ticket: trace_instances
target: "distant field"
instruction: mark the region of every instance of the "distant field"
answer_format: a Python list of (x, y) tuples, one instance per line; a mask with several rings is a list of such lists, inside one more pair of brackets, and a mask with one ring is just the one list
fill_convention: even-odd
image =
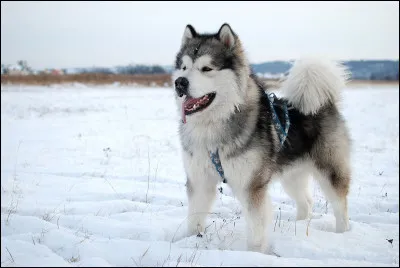
[[(38, 85), (42, 85), (79, 83), (95, 85), (99, 85), (119, 83), (119, 84), (128, 85), (153, 86), (162, 86), (160, 87), (172, 86), (171, 75), (167, 74), (147, 75), (126, 75), (104, 74), (85, 74), (63, 75), (41, 74), (43, 75), (1, 75), (1, 84), (15, 84)], [(398, 85), (400, 81), (380, 81), (376, 80), (372, 81), (358, 80), (350, 82), (355, 85), (359, 84), (361, 85), (370, 84), (377, 84)], [(273, 87), (277, 86), (279, 82), (275, 79), (264, 79), (265, 83), (270, 86)]]
[(125, 84), (137, 84), (143, 86), (171, 86), (171, 77), (169, 74), (157, 75), (126, 75), (104, 74), (84, 74), (62, 75), (42, 74), (44, 75), (1, 75), (1, 84), (15, 84), (38, 85), (45, 85), (67, 83), (67, 84), (74, 83), (79, 83), (96, 85), (111, 84), (116, 83)]

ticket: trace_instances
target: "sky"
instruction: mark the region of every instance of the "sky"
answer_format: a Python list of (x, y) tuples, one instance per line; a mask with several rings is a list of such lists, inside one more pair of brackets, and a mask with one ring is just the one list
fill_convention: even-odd
[(108, 67), (131, 64), (149, 64), (172, 65), (180, 46), (182, 36), (186, 25), (191, 23), (198, 32), (216, 32), (226, 21), (239, 36), (251, 63), (257, 63), (276, 60), (290, 60), (309, 55), (318, 55), (338, 60), (379, 59), (399, 59), (399, 1), (387, 2), (307, 2), (252, 2), (121, 2), (117, 1), (41, 2), (13, 2), (1, 1), (1, 64), (12, 64), (21, 59), (25, 60), (34, 68), (65, 68), (99, 66)]

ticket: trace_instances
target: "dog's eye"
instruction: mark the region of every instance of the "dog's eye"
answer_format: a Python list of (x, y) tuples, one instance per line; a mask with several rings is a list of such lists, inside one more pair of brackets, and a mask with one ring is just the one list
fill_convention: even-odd
[(186, 70), (186, 66), (182, 66), (184, 67), (181, 69)]
[(203, 72), (207, 72), (212, 71), (212, 69), (208, 67), (204, 67), (200, 70)]

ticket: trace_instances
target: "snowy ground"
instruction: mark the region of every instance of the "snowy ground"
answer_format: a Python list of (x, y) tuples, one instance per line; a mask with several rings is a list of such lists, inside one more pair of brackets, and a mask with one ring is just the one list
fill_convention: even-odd
[(208, 220), (209, 226), (204, 237), (183, 237), (187, 207), (185, 188), (185, 178), (177, 132), (178, 115), (175, 106), (172, 89), (153, 89), (110, 86), (91, 88), (76, 85), (47, 87), (1, 86), (1, 266), (151, 266), (283, 266), (399, 266), (399, 87), (383, 86), (349, 88), (344, 93), (343, 107), (353, 141), (352, 158), (353, 178), (349, 200), (350, 231), (342, 234), (335, 233), (332, 209), (326, 202), (317, 185), (313, 185), (314, 215), (311, 221), (295, 221), (295, 204), (283, 191), (279, 183), (274, 183), (270, 189), (274, 208), (274, 222), (271, 229), (272, 254), (268, 255), (246, 251), (245, 224), (238, 201), (232, 195), (228, 186), (223, 185)]

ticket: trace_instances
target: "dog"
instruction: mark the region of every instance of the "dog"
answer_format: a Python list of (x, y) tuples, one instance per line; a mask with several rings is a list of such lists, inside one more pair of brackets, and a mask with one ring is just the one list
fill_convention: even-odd
[(272, 218), (272, 206), (267, 190), (272, 181), (276, 179), (280, 181), (285, 191), (296, 202), (297, 220), (303, 220), (311, 216), (313, 202), (308, 187), (309, 178), (311, 175), (318, 181), (325, 196), (332, 205), (336, 222), (336, 232), (346, 232), (349, 228), (347, 197), (351, 182), (350, 151), (351, 142), (345, 120), (340, 112), (341, 92), (349, 78), (349, 72), (344, 66), (337, 62), (315, 58), (306, 58), (295, 61), (279, 88), (283, 96), (279, 98), (267, 94), (265, 86), (252, 72), (240, 39), (228, 24), (224, 23), (216, 33), (198, 33), (191, 24), (186, 26), (176, 58), (172, 77), (175, 87), (174, 94), (178, 111), (182, 118), (179, 123), (179, 135), (182, 149), (183, 165), (187, 176), (186, 187), (188, 202), (188, 235), (198, 234), (204, 231), (206, 219), (216, 196), (216, 187), (223, 179), (228, 184), (236, 198), (240, 201), (247, 225), (247, 250), (265, 253), (268, 249), (267, 230)]

